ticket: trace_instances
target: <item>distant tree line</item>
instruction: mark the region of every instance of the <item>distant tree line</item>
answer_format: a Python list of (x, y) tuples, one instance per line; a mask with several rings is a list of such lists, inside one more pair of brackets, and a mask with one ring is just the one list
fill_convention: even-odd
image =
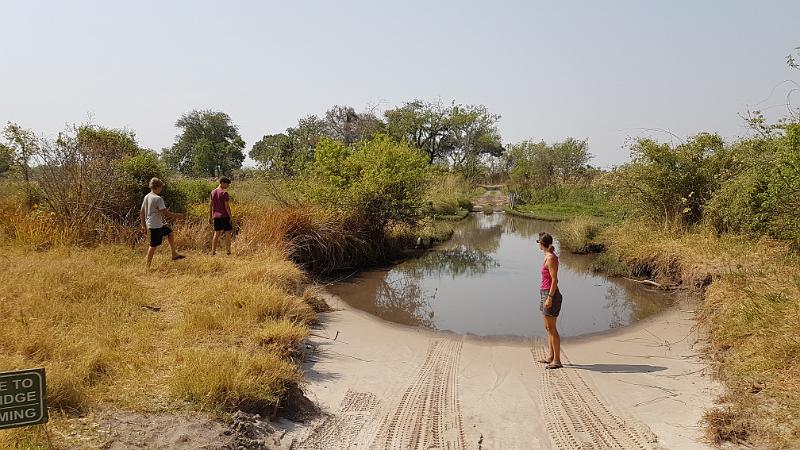
[(312, 115), (300, 119), (295, 127), (290, 127), (283, 133), (266, 135), (252, 146), (249, 155), (262, 169), (285, 176), (294, 176), (304, 169), (314, 158), (316, 148), (322, 139), (330, 139), (348, 145), (384, 134), (395, 140), (421, 150), (427, 155), (429, 164), (440, 163), (468, 174), (475, 172), (485, 156), (500, 157), (504, 150), (497, 124), (500, 116), (490, 113), (485, 106), (413, 100), (399, 107), (385, 111), (382, 118), (370, 111), (358, 112), (353, 107), (337, 105), (327, 111), (323, 117)]

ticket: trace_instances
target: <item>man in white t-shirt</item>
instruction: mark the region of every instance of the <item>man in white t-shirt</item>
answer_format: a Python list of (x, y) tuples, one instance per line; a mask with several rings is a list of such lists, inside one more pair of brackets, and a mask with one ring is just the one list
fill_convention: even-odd
[(164, 219), (175, 218), (182, 218), (183, 214), (170, 212), (160, 194), (163, 190), (164, 184), (159, 178), (152, 178), (149, 182), (149, 186), (151, 190), (144, 198), (140, 213), (141, 228), (143, 232), (149, 230), (150, 238), (150, 242), (147, 254), (146, 264), (149, 271), (151, 265), (152, 259), (158, 246), (162, 244), (164, 237), (166, 237), (170, 246), (173, 260), (183, 259), (185, 257), (177, 252), (172, 229), (164, 224)]

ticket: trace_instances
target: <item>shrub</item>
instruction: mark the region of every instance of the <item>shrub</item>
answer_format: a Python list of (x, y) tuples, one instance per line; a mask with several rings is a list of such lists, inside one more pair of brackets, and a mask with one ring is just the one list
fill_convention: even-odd
[(658, 143), (650, 139), (639, 139), (633, 146), (631, 150), (633, 161), (617, 171), (615, 179), (622, 200), (649, 219), (669, 225), (683, 225), (696, 223), (701, 219), (704, 206), (716, 190), (718, 183), (715, 155), (723, 150), (723, 142), (721, 137), (715, 134), (700, 133), (682, 144), (675, 146)]
[(788, 124), (784, 136), (748, 139), (735, 144), (721, 156), (720, 186), (706, 206), (703, 218), (719, 232), (753, 233), (758, 234), (765, 233), (777, 238), (792, 241), (797, 248), (800, 241), (800, 222), (795, 219), (800, 206), (800, 124)]
[(414, 223), (419, 219), (428, 177), (428, 161), (424, 153), (405, 144), (394, 142), (386, 136), (381, 135), (373, 139), (350, 146), (331, 140), (322, 140), (316, 149), (314, 165), (307, 175), (308, 183), (306, 190), (309, 199), (316, 203), (363, 215), (376, 231), (383, 231), (389, 224)]
[(170, 209), (174, 211), (186, 212), (191, 205), (201, 203), (208, 203), (211, 191), (217, 186), (212, 182), (200, 179), (180, 179), (169, 182), (165, 187), (164, 192), (165, 202)]
[[(116, 188), (121, 191), (121, 200), (120, 209), (131, 223), (138, 220), (138, 212), (143, 198), (150, 190), (148, 186), (149, 180), (154, 177), (159, 178), (166, 183), (168, 179), (166, 165), (162, 163), (154, 152), (147, 150), (141, 150), (132, 155), (125, 156), (118, 163), (120, 175), (116, 182)], [(165, 189), (164, 195), (168, 198), (168, 189)]]

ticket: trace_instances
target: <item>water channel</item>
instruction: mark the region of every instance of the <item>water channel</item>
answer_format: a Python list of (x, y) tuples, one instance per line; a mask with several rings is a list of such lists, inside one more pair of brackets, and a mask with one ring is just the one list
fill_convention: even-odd
[(544, 256), (535, 240), (541, 230), (555, 235), (557, 252), (560, 256), (559, 282), (564, 299), (558, 322), (561, 336), (575, 336), (620, 327), (662, 311), (672, 303), (669, 296), (624, 279), (610, 278), (590, 271), (591, 255), (576, 255), (560, 250), (553, 223), (500, 214), (474, 214), (457, 224), (453, 238), (419, 258), (403, 262), (389, 269), (365, 272), (354, 278), (333, 286), (331, 290), (352, 306), (389, 321), (432, 329), (484, 336), (545, 336), (539, 309), (540, 270)]

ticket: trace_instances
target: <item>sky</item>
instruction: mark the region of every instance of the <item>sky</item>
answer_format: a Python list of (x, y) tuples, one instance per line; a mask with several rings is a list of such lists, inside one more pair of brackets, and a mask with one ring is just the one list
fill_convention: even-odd
[(417, 99), (484, 105), (502, 117), (498, 126), (506, 144), (528, 139), (554, 141), (570, 137), (588, 139), (594, 165), (609, 167), (629, 160), (629, 138), (644, 136), (675, 142), (701, 131), (715, 131), (730, 139), (748, 134), (742, 115), (756, 108), (775, 118), (785, 116), (789, 79), (800, 83), (800, 71), (788, 69), (784, 57), (800, 44), (800, 2), (794, 1), (540, 1), (281, 1), (0, 1), (0, 123), (14, 122), (50, 137), (69, 124), (91, 122), (98, 125), (135, 131), (139, 145), (156, 150), (172, 145), (179, 130), (173, 125), (180, 115), (194, 109), (222, 110), (230, 115), (249, 147), (264, 135), (281, 132), (308, 114), (322, 114), (335, 104), (383, 110)]

